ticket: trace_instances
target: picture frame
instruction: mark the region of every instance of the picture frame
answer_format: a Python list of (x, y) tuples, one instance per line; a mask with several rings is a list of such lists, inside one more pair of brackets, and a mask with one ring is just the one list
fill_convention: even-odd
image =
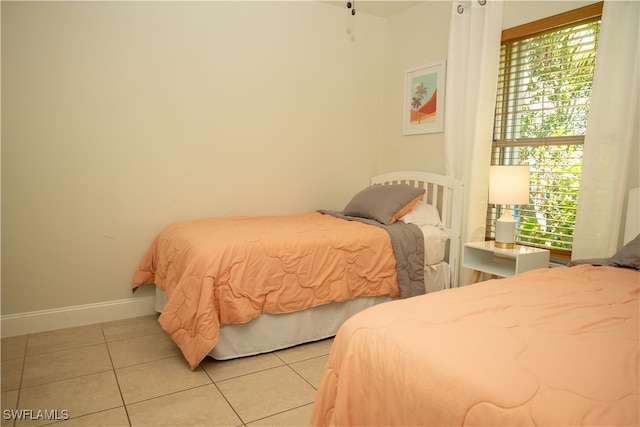
[(403, 135), (409, 135), (444, 132), (444, 124), (445, 83), (446, 73), (446, 60), (441, 60), (435, 62), (407, 69), (404, 74), (403, 122)]

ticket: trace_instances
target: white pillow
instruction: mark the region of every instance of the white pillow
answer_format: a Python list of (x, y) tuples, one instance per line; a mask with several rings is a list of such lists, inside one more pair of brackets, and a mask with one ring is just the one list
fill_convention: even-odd
[(426, 203), (421, 200), (406, 214), (399, 219), (408, 224), (414, 224), (420, 227), (428, 225), (437, 227), (441, 229), (445, 229), (441, 221), (439, 213), (435, 207)]

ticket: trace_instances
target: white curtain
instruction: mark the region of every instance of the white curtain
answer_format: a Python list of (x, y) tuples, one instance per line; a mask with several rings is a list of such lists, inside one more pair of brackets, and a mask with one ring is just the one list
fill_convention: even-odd
[(622, 214), (628, 186), (638, 186), (627, 182), (629, 173), (629, 162), (632, 151), (632, 144), (638, 144), (638, 104), (640, 96), (638, 84), (639, 75), (640, 5), (637, 1), (605, 1), (603, 11), (587, 132), (585, 136), (582, 173), (574, 234), (573, 259), (609, 257), (617, 251), (620, 241)]
[[(464, 189), (462, 243), (484, 240), (488, 189), (488, 180), (498, 73), (503, 11), (503, 2), (490, 0), (483, 6), (475, 0), (469, 2), (453, 2), (451, 14), (447, 67), (445, 115), (445, 174), (463, 181)], [(471, 280), (471, 271), (460, 271), (459, 284), (468, 284)], [(463, 9), (463, 13), (459, 13), (459, 9)]]

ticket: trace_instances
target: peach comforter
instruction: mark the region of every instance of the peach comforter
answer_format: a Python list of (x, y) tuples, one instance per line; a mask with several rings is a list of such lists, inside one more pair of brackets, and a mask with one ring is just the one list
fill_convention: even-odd
[(314, 212), (280, 217), (235, 217), (179, 222), (168, 227), (155, 238), (135, 273), (133, 287), (154, 283), (167, 294), (168, 301), (159, 319), (159, 323), (181, 349), (192, 369), (211, 351), (219, 339), (220, 325), (248, 322), (262, 313), (287, 313), (335, 301), (345, 301), (360, 296), (399, 295), (396, 264), (389, 234), (383, 229)]
[(357, 314), (344, 324), (335, 339), (313, 411), (312, 425), (426, 425), (449, 426), (476, 425), (597, 425), (618, 426), (639, 424), (639, 304), (640, 272), (629, 269), (584, 265), (576, 267), (536, 270), (508, 279), (496, 280), (379, 305)]

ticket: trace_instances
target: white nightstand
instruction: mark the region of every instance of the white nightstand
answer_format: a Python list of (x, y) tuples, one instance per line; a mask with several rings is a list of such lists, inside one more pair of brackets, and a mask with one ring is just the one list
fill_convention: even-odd
[(478, 282), (481, 272), (501, 277), (509, 277), (527, 271), (540, 268), (548, 268), (550, 254), (549, 250), (518, 245), (513, 249), (506, 249), (496, 248), (493, 241), (487, 241), (483, 242), (469, 243), (464, 244), (463, 253), (463, 261), (462, 266), (474, 270), (473, 283)]

